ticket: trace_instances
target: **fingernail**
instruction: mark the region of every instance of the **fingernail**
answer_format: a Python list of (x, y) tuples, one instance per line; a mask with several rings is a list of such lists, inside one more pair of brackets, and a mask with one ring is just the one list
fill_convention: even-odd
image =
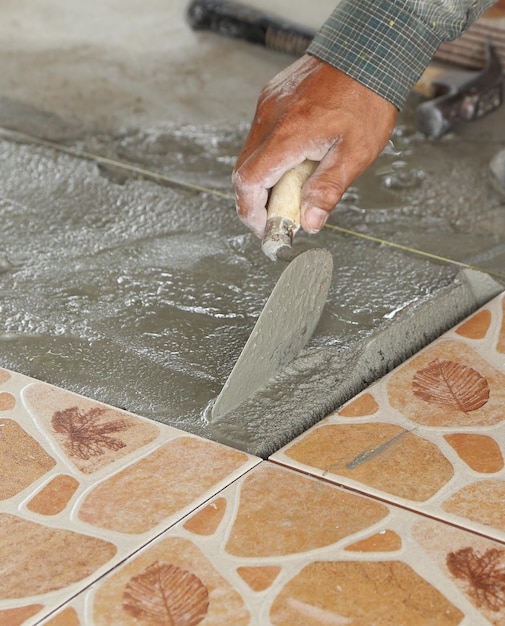
[(311, 207), (306, 210), (305, 215), (305, 226), (309, 233), (315, 233), (319, 231), (323, 227), (325, 223), (328, 218), (328, 213), (320, 208), (315, 207)]

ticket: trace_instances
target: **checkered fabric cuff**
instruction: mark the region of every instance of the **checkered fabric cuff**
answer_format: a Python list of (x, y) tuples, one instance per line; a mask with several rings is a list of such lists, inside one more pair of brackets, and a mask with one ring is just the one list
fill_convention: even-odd
[(316, 35), (307, 52), (327, 62), (376, 92), (401, 109), (409, 93), (429, 63), (444, 37), (438, 28), (436, 21), (429, 24), (405, 9), (406, 2), (370, 0), (343, 0), (337, 7)]

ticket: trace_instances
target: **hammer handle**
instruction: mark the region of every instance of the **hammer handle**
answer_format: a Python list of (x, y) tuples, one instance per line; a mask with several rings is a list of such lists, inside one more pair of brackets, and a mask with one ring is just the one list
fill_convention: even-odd
[(293, 55), (302, 56), (314, 36), (315, 32), (303, 28), (298, 25), (271, 14), (228, 0), (192, 0), (187, 9), (187, 18), (190, 25), (194, 30), (208, 30), (224, 36), (240, 39)]

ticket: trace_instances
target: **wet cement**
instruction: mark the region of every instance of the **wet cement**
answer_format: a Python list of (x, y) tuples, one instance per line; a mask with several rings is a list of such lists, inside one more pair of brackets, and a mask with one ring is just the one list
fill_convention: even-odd
[[(264, 258), (257, 240), (237, 221), (232, 202), (217, 196), (153, 182), (119, 168), (106, 167), (47, 148), (4, 138), (1, 142), (0, 201), (2, 236), (0, 247), (0, 365), (189, 431), (266, 455), (494, 295), (503, 285), (482, 276), (460, 276), (460, 268), (326, 229), (317, 237), (300, 236), (301, 244), (314, 242), (329, 249), (335, 261), (334, 277), (323, 316), (314, 337), (296, 361), (231, 420), (209, 425), (205, 410), (220, 391), (283, 267)], [(464, 131), (434, 146), (413, 131), (407, 110), (393, 137), (393, 142), (366, 175), (351, 188), (330, 222), (504, 273), (503, 203), (487, 179), (487, 159), (498, 147), (493, 139), (478, 146), (464, 139)], [(60, 141), (76, 149), (84, 149), (230, 193), (230, 171), (247, 129), (244, 125), (159, 125), (150, 129), (78, 136), (78, 131), (42, 114), (36, 123), (60, 134)]]
[(380, 324), (378, 328), (360, 341), (351, 341), (342, 349), (327, 346), (308, 350), (284, 369), (265, 386), (235, 409), (217, 420), (211, 422), (210, 429), (215, 438), (234, 447), (249, 451), (265, 458), (301, 433), (395, 367), (502, 290), (500, 285), (489, 276), (470, 270), (463, 270), (448, 287), (435, 290), (432, 296), (403, 311), (393, 323)]

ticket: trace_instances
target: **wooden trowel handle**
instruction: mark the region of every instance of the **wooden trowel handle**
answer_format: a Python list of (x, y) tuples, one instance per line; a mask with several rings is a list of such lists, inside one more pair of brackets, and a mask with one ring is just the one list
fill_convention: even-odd
[(301, 192), (304, 184), (318, 165), (318, 161), (306, 160), (285, 173), (271, 191), (267, 207), (267, 223), (261, 249), (271, 260), (276, 261), (278, 257), (278, 253), (281, 248), (291, 247), (293, 239), (301, 224)]

